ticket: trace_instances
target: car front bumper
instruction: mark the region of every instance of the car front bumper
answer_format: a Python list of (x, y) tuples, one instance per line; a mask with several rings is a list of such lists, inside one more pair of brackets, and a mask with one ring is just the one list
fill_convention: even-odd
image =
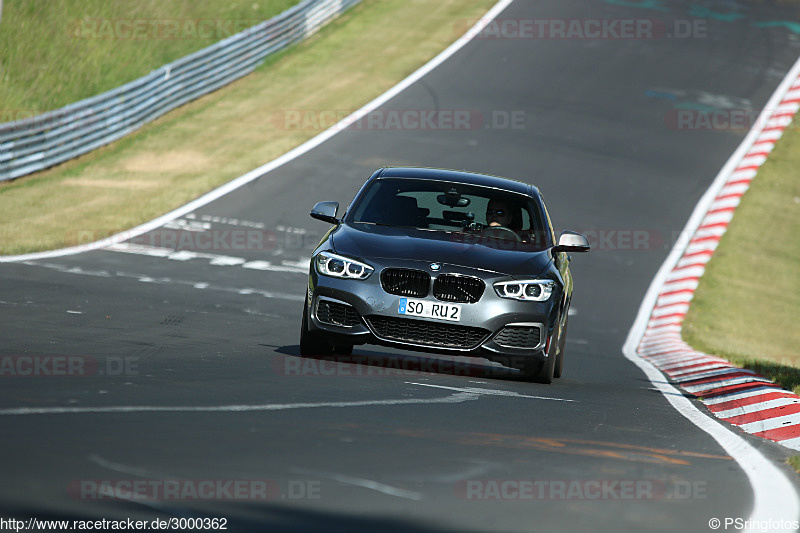
[[(388, 293), (383, 288), (380, 280), (381, 266), (366, 280), (344, 279), (319, 275), (312, 266), (310, 271), (307, 298), (308, 325), (310, 330), (323, 332), (332, 343), (345, 345), (376, 344), (410, 350), (481, 357), (517, 367), (531, 361), (547, 361), (551, 343), (558, 321), (562, 292), (559, 285), (546, 302), (521, 301), (498, 297), (491, 284), (509, 280), (509, 276), (445, 265), (442, 272), (479, 277), (487, 284), (481, 297), (476, 303), (461, 303), (461, 316), (458, 322), (416, 317), (410, 318), (398, 312), (402, 296)], [(423, 266), (414, 261), (399, 265), (393, 261), (392, 267), (419, 269)], [(426, 297), (416, 299), (442, 303), (429, 293)]]

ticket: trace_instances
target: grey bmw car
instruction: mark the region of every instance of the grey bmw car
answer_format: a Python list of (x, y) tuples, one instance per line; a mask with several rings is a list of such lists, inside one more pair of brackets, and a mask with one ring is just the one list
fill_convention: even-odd
[(548, 384), (562, 373), (568, 316), (573, 287), (568, 253), (589, 251), (589, 242), (583, 235), (565, 230), (557, 240), (539, 189), (524, 182), (482, 174), (442, 169), (392, 167), (378, 169), (364, 184), (340, 219), (337, 202), (318, 202), (309, 215), (333, 225), (312, 254), (300, 335), (300, 352), (304, 357), (351, 353), (354, 345), (375, 344), (428, 352), (482, 357), (519, 370), (524, 378)]

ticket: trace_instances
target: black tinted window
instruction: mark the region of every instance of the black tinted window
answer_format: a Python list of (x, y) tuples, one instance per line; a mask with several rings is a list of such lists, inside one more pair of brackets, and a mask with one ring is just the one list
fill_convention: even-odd
[(409, 179), (381, 179), (375, 181), (364, 193), (353, 208), (348, 222), (414, 228), (428, 230), (485, 234), (493, 238), (514, 238), (509, 233), (501, 231), (487, 231), (490, 225), (501, 225), (513, 231), (522, 242), (540, 243), (544, 241), (544, 219), (536, 204), (526, 196), (496, 189), (455, 183)]

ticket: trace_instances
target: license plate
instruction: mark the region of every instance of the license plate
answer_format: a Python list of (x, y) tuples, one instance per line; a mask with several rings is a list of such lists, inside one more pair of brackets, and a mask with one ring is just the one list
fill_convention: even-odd
[(423, 300), (418, 300), (402, 298), (399, 304), (398, 313), (403, 315), (414, 316), (437, 319), (457, 322), (460, 321), (461, 307), (460, 305), (435, 302)]

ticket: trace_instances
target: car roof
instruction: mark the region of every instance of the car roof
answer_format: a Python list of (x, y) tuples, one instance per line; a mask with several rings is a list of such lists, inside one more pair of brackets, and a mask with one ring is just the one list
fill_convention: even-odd
[(457, 170), (417, 167), (385, 167), (376, 172), (373, 177), (374, 179), (389, 178), (397, 178), (420, 179), (462, 183), (495, 188), (502, 190), (510, 191), (531, 196), (539, 196), (539, 191), (535, 186), (521, 181), (485, 174)]

